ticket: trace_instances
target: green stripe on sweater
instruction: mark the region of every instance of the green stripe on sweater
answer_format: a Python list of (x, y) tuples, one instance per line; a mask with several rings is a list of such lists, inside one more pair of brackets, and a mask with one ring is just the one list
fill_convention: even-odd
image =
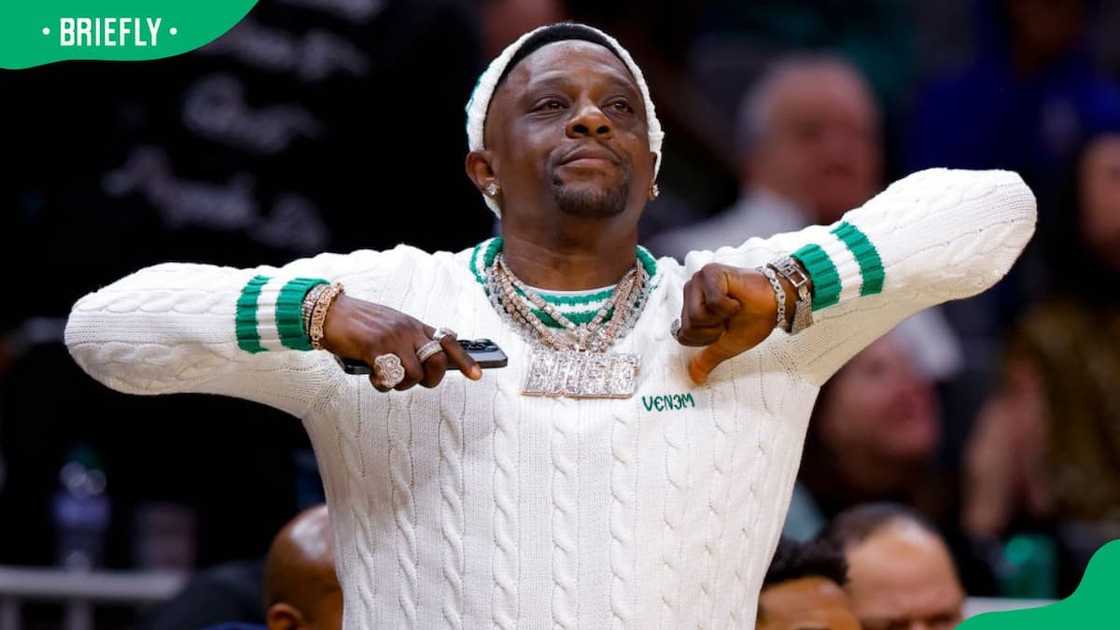
[(327, 284), (326, 280), (319, 278), (301, 278), (290, 279), (281, 289), (277, 297), (275, 317), (277, 328), (281, 343), (284, 347), (304, 351), (313, 349), (309, 337), (303, 326), (302, 309), (303, 300), (310, 289), (321, 284)]
[(813, 291), (812, 310), (816, 311), (838, 303), (841, 290), (841, 282), (836, 266), (825, 251), (819, 246), (815, 244), (807, 244), (792, 254), (804, 267), (811, 277), (813, 284)]
[(875, 247), (864, 233), (855, 226), (846, 222), (842, 222), (831, 231), (845, 244), (856, 260), (861, 270), (862, 283), (860, 292), (861, 296), (873, 295), (881, 292), (885, 276), (885, 272), (879, 255)]
[(239, 348), (250, 353), (258, 353), (266, 350), (260, 343), (260, 337), (258, 329), (257, 306), (261, 288), (271, 279), (266, 276), (257, 275), (253, 278), (243, 287), (236, 304), (235, 321), (235, 332)]

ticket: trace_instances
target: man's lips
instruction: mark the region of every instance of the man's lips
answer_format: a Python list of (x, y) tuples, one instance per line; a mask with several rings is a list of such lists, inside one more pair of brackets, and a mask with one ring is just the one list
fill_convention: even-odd
[(581, 146), (565, 154), (558, 162), (558, 166), (568, 165), (575, 166), (592, 166), (600, 162), (606, 162), (615, 165), (619, 164), (620, 161), (617, 156), (606, 148), (591, 146)]

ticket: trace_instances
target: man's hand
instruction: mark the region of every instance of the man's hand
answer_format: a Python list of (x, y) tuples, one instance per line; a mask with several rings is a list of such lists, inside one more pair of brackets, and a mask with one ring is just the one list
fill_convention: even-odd
[[(435, 329), (406, 314), (384, 306), (352, 298), (342, 294), (332, 304), (325, 320), (323, 344), (324, 348), (339, 356), (363, 361), (372, 366), (376, 357), (385, 354), (397, 354), (405, 370), (405, 379), (393, 389), (404, 390), (419, 384), (429, 388), (438, 385), (449, 367), (456, 368), (474, 381), (482, 377), (481, 369), (456, 340), (448, 336), (440, 340), (443, 351), (432, 356), (423, 362), (418, 361), (417, 350), (432, 339)], [(370, 376), (371, 384), (380, 391), (389, 391), (377, 383), (375, 374)]]
[[(681, 344), (689, 346), (707, 346), (690, 361), (689, 374), (695, 383), (702, 384), (719, 364), (757, 345), (767, 338), (776, 325), (777, 303), (774, 292), (766, 277), (757, 271), (718, 264), (707, 264), (685, 284), (680, 329), (676, 338)], [(787, 313), (792, 313), (795, 302), (791, 285), (783, 279), (787, 295)]]

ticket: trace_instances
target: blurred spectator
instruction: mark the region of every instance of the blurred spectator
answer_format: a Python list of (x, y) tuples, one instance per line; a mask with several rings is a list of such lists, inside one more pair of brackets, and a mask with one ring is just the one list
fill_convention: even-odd
[(793, 503), (787, 518), (786, 534), (804, 541), (817, 534), (832, 517), (849, 507), (871, 501), (894, 500), (936, 511), (941, 501), (931, 471), (941, 432), (938, 403), (932, 384), (916, 367), (911, 355), (901, 343), (898, 333), (891, 333), (876, 341), (841, 368), (820, 390), (810, 422)]
[(936, 457), (944, 432), (939, 395), (929, 374), (922, 369), (905, 336), (898, 329), (879, 339), (848, 362), (821, 388), (810, 420), (797, 481), (784, 528), (785, 535), (804, 541), (818, 534), (835, 515), (862, 503), (891, 501), (906, 505), (932, 519), (945, 534), (957, 563), (962, 566), (970, 592), (994, 595), (995, 585), (987, 560), (964, 534), (958, 522), (959, 502), (955, 470), (940, 463)]
[(268, 626), (269, 630), (285, 629), (332, 630), (341, 628), (342, 596), (333, 563), (332, 533), (326, 505), (319, 505), (302, 512), (287, 523), (275, 537), (265, 560), (231, 563), (203, 572), (193, 578), (179, 595), (150, 614), (140, 630), (195, 630), (209, 627), (226, 629)]
[(271, 547), (265, 564), (264, 585), (264, 599), (266, 622), (269, 630), (337, 630), (341, 628), (343, 602), (341, 589), (334, 566), (331, 526), (326, 506), (319, 506), (302, 513), (290, 522), (276, 537)]
[(853, 3), (842, 0), (817, 0), (813, 2), (713, 0), (705, 3), (700, 24), (701, 35), (690, 53), (690, 63), (704, 88), (732, 111), (746, 81), (757, 77), (760, 70), (777, 58), (795, 51), (831, 51), (853, 61), (869, 79), (880, 102), (890, 106), (901, 101), (909, 89), (914, 73), (914, 25), (911, 3), (891, 0), (865, 0)]
[(854, 67), (836, 57), (824, 56), (792, 57), (774, 65), (744, 98), (736, 126), (741, 158), (741, 197), (734, 207), (709, 220), (662, 235), (650, 243), (655, 252), (682, 259), (688, 251), (740, 244), (750, 236), (765, 237), (817, 223), (830, 224), (848, 210), (862, 204), (879, 189), (882, 163), (878, 110), (865, 82)]
[(870, 504), (857, 507), (837, 515), (823, 535), (823, 540), (843, 550), (848, 566), (848, 582), (846, 588), (852, 607), (864, 630), (947, 630), (961, 623), (965, 595), (948, 549), (936, 529), (924, 519), (900, 506), (888, 504)]
[(1042, 532), (1055, 537), (1061, 552), (1061, 593), (1069, 593), (1076, 584), (1090, 555), (1103, 543), (1120, 535), (1120, 361), (1120, 233), (1120, 127), (1115, 132), (1098, 134), (1084, 145), (1070, 177), (1069, 199), (1047, 242), (1057, 283), (1053, 297), (1030, 310), (1014, 328), (1004, 363), (1002, 386), (991, 396), (980, 415), (967, 453), (965, 528), (979, 538), (1010, 537), (1017, 532)]
[(800, 543), (784, 537), (779, 543), (764, 580), (759, 597), (757, 624), (759, 630), (859, 630), (859, 623), (852, 611), (843, 587), (847, 580), (847, 566), (840, 551), (820, 542)]

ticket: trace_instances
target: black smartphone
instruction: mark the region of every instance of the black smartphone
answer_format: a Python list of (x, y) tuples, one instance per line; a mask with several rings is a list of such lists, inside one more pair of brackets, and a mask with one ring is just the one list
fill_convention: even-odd
[[(488, 339), (479, 339), (473, 340), (461, 339), (457, 341), (478, 364), (483, 369), (507, 367), (508, 363), (508, 358), (498, 345)], [(335, 358), (346, 374), (367, 375), (372, 373), (371, 367), (364, 362), (335, 356)]]

